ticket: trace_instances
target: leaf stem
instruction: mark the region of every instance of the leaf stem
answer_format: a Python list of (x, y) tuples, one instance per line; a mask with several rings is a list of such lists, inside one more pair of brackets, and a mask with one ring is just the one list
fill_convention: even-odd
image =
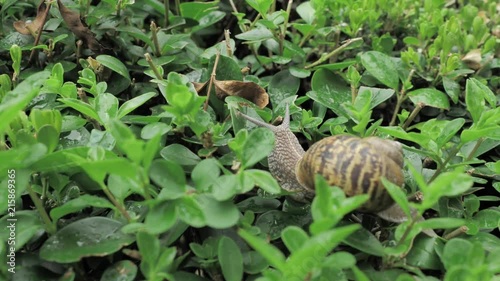
[(132, 219), (128, 213), (123, 205), (119, 202), (118, 202), (114, 196), (102, 182), (101, 184), (100, 184), (103, 191), (115, 207), (117, 207), (117, 208), (123, 216), (123, 217), (127, 219), (128, 223), (132, 221)]
[(170, 1), (168, 0), (163, 0), (164, 4), (165, 16), (165, 23), (164, 21), (165, 27), (167, 27), (169, 26), (169, 21), (170, 5)]
[(469, 154), (466, 159), (466, 161), (470, 161), (473, 157), (474, 159), (474, 155), (477, 151), (484, 140), (485, 139), (481, 137), (481, 138), (478, 139), (475, 145)]
[[(397, 94), (397, 101), (389, 126), (394, 126), (396, 121), (397, 114), (398, 114), (402, 104), (405, 101), (406, 97), (406, 90), (404, 86), (404, 84), (398, 96)], [(415, 71), (416, 70), (412, 69), (409, 74), (406, 81), (408, 82), (411, 81), (412, 76), (414, 75)]]
[(444, 239), (448, 240), (460, 235), (467, 232), (470, 229), (466, 226), (462, 226), (458, 228), (449, 233), (443, 237)]
[(216, 71), (220, 55), (220, 53), (221, 52), (217, 51), (215, 60), (211, 75), (208, 86), (207, 91), (207, 97), (203, 108), (205, 112), (207, 110), (208, 106), (209, 99), (213, 83), (214, 83), (216, 76)]
[(279, 36), (279, 48), (280, 56), (282, 56), (284, 51), (284, 44), (286, 33), (287, 27), (289, 20), (291, 12), (293, 1), (294, 0), (289, 0), (288, 2), (286, 11), (287, 17), (286, 17), (282, 26), (282, 29)]
[(405, 131), (411, 123), (421, 110), (425, 105), (423, 103), (419, 102), (413, 110), (410, 115), (405, 122), (402, 127)]
[(148, 63), (150, 67), (155, 75), (157, 79), (162, 80), (164, 79), (158, 70), (151, 57), (149, 53), (145, 53), (144, 55), (146, 60)]
[(337, 55), (338, 54), (352, 44), (364, 40), (360, 37), (351, 39), (345, 41), (345, 43), (340, 46), (329, 53), (320, 57), (318, 60), (310, 64), (305, 66), (304, 68), (307, 69), (314, 67), (324, 62), (333, 56)]
[(161, 55), (159, 43), (157, 33), (160, 29), (153, 20), (152, 22), (151, 20), (150, 29), (152, 33), (152, 39), (154, 46), (153, 45), (154, 53), (156, 57), (160, 57)]
[(441, 165), (439, 165), (435, 172), (429, 181), (429, 183), (433, 181), (446, 167), (446, 166), (448, 163), (456, 154), (461, 148), (463, 145), (463, 143), (460, 143), (452, 149), (445, 160)]
[(47, 233), (51, 235), (55, 234), (57, 230), (55, 225), (51, 220), (44, 207), (42, 202), (35, 192), (33, 190), (31, 187), (31, 184), (28, 184), (27, 189), (28, 193), (40, 215), (43, 222), (44, 222)]

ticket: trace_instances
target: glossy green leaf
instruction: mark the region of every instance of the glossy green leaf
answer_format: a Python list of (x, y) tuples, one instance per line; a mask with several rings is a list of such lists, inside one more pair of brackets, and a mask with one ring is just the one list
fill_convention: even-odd
[(361, 62), (368, 72), (378, 80), (385, 85), (395, 90), (397, 90), (399, 86), (399, 77), (396, 66), (392, 58), (383, 53), (376, 51), (369, 51), (361, 54)]
[(349, 116), (345, 109), (341, 105), (344, 103), (350, 103), (352, 100), (351, 91), (347, 84), (337, 75), (325, 69), (318, 69), (313, 75), (311, 82), (312, 91), (306, 93), (307, 96), (330, 109), (338, 115), (347, 117)]
[(251, 246), (258, 252), (268, 261), (270, 265), (279, 270), (284, 271), (286, 266), (285, 261), (285, 257), (282, 252), (272, 245), (267, 242), (263, 239), (255, 236), (250, 233), (244, 229), (239, 229), (238, 234)]
[(430, 88), (423, 88), (425, 89), (420, 89), (409, 92), (407, 94), (410, 100), (416, 105), (421, 103), (422, 105), (427, 106), (443, 109), (449, 109), (450, 108), (448, 97), (442, 92), (438, 90)]
[(32, 99), (36, 97), (39, 93), (39, 89), (47, 78), (50, 76), (50, 72), (46, 71), (42, 71), (31, 75), (26, 79), (20, 83), (11, 91), (6, 94), (1, 101), (0, 106), (0, 120), (3, 120), (0, 123), (0, 133), (3, 135), (7, 127), (18, 115), (17, 113), (26, 107)]
[(235, 36), (238, 39), (248, 41), (257, 42), (262, 41), (273, 38), (273, 34), (270, 30), (266, 28), (261, 27), (259, 28), (255, 28), (250, 30), (243, 33), (241, 33)]
[(181, 165), (192, 166), (196, 165), (201, 161), (200, 157), (195, 154), (190, 150), (186, 147), (180, 144), (172, 144), (160, 150), (160, 154), (164, 159), (175, 162)]
[(97, 55), (96, 60), (100, 63), (105, 66), (124, 77), (129, 81), (131, 81), (131, 79), (127, 68), (123, 63), (123, 62), (116, 58), (109, 55)]
[(267, 192), (273, 194), (277, 194), (281, 192), (281, 188), (278, 183), (276, 179), (268, 172), (260, 170), (248, 170), (244, 173), (248, 175), (254, 180), (255, 184)]
[(218, 250), (218, 257), (224, 279), (230, 281), (238, 281), (242, 280), (243, 276), (243, 259), (242, 254), (239, 247), (231, 238), (224, 236), (220, 239)]
[(157, 94), (153, 92), (149, 92), (138, 96), (134, 98), (127, 101), (121, 105), (116, 115), (119, 119), (123, 117), (137, 108), (142, 105), (153, 97), (157, 95)]
[(101, 217), (89, 217), (74, 222), (64, 227), (46, 241), (40, 249), (40, 257), (45, 260), (61, 263), (70, 263), (79, 261), (81, 258), (95, 256), (105, 256), (115, 252), (132, 243), (136, 239), (132, 236), (122, 233), (120, 229), (124, 224), (120, 222), (109, 218)]
[(309, 238), (306, 232), (302, 229), (298, 227), (294, 226), (289, 226), (282, 231), (281, 236), (283, 241), (287, 247), (288, 249), (292, 254), (297, 251), (302, 247), (303, 247), (306, 242)]
[(115, 206), (105, 199), (94, 195), (85, 194), (78, 197), (67, 202), (62, 205), (55, 208), (50, 211), (50, 215), (53, 220), (56, 221), (68, 214), (74, 213), (82, 210), (87, 207), (91, 207), (111, 209), (115, 209)]
[(269, 83), (268, 90), (270, 100), (272, 105), (276, 109), (279, 104), (286, 98), (296, 95), (299, 89), (300, 85), (300, 80), (296, 77), (291, 75), (288, 70), (284, 70), (279, 72), (274, 75)]
[(103, 273), (101, 277), (100, 281), (114, 281), (118, 280), (123, 281), (131, 281), (135, 280), (137, 273), (137, 268), (136, 264), (129, 260), (120, 260), (107, 268)]

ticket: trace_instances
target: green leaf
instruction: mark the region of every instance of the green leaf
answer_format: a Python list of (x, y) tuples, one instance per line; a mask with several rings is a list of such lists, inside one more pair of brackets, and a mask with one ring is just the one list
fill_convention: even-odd
[(38, 131), (37, 136), (37, 140), (41, 143), (42, 143), (47, 147), (47, 151), (48, 153), (53, 152), (56, 148), (59, 142), (59, 133), (55, 127), (51, 125), (45, 125)]
[(302, 3), (297, 6), (296, 11), (299, 15), (307, 24), (312, 25), (316, 20), (316, 12), (312, 5), (310, 1), (307, 1)]
[(395, 90), (397, 90), (399, 86), (399, 77), (396, 66), (392, 58), (383, 53), (376, 51), (369, 51), (361, 54), (361, 62), (368, 72), (373, 76), (379, 81), (385, 85)]
[(216, 200), (210, 196), (206, 195), (200, 195), (195, 198), (200, 207), (204, 212), (205, 220), (207, 225), (213, 228), (218, 229), (224, 229), (229, 228), (237, 224), (240, 218), (240, 213), (238, 209), (231, 200), (221, 201)]
[(69, 98), (62, 98), (64, 99), (59, 99), (59, 101), (68, 106), (91, 118), (100, 121), (100, 119), (96, 111), (89, 104), (77, 99)]
[(282, 239), (288, 249), (292, 254), (297, 251), (302, 247), (303, 247), (306, 242), (309, 238), (307, 234), (303, 229), (296, 226), (289, 226), (283, 230), (281, 234)]
[(260, 170), (248, 170), (244, 173), (249, 176), (254, 180), (255, 184), (267, 192), (273, 194), (278, 194), (281, 192), (281, 188), (278, 183), (276, 179), (268, 172)]
[(318, 69), (313, 75), (311, 82), (312, 91), (307, 92), (306, 95), (326, 107), (331, 109), (334, 113), (340, 116), (349, 117), (349, 115), (342, 105), (344, 103), (351, 103), (352, 99), (351, 94), (351, 90), (341, 77), (326, 69)]
[(108, 123), (110, 119), (116, 118), (118, 110), (118, 99), (113, 95), (109, 93), (102, 93), (97, 96), (95, 100), (95, 109), (100, 121), (101, 121), (103, 125)]
[(121, 105), (116, 115), (120, 119), (137, 108), (142, 105), (153, 97), (157, 95), (155, 92), (147, 92), (149, 93), (142, 94), (134, 98), (127, 101)]
[(168, 146), (164, 148), (160, 151), (160, 154), (164, 159), (175, 162), (181, 165), (189, 166), (193, 166), (197, 164), (201, 161), (200, 157), (194, 153), (186, 147), (180, 144), (175, 143)]
[(158, 160), (153, 161), (150, 168), (149, 175), (153, 182), (160, 186), (162, 189), (159, 197), (165, 199), (175, 199), (181, 197), (186, 191), (186, 180), (184, 171), (178, 163), (171, 161), (160, 159), (156, 159)]
[[(7, 246), (7, 242), (10, 247), (15, 246), (16, 249), (20, 249), (33, 238), (36, 237), (37, 233), (44, 233), (44, 226), (40, 220), (38, 212), (30, 210), (16, 210), (14, 219), (18, 219), (14, 223), (15, 227), (12, 227), (13, 222), (8, 219), (12, 219), (12, 217), (5, 215), (0, 220), (0, 227), (4, 230), (0, 232), (0, 238), (3, 242)], [(4, 198), (5, 202), (7, 202), (7, 198)], [(12, 238), (11, 234), (15, 236)], [(8, 206), (11, 208), (13, 206)], [(16, 244), (11, 244), (14, 242)]]
[(247, 41), (258, 42), (273, 38), (274, 37), (272, 32), (268, 29), (263, 27), (257, 27), (259, 28), (255, 28), (243, 33), (241, 33), (235, 36), (238, 39)]
[(393, 89), (386, 89), (369, 87), (361, 86), (358, 92), (360, 93), (368, 89), (371, 93), (372, 99), (371, 97), (370, 104), (370, 108), (368, 109), (373, 109), (393, 96), (395, 92)]
[(406, 258), (408, 263), (413, 266), (424, 269), (439, 270), (442, 268), (442, 264), (435, 250), (437, 244), (442, 246), (443, 242), (437, 238), (433, 237), (422, 236), (414, 240), (413, 246), (408, 254)]
[(247, 243), (264, 257), (268, 261), (270, 265), (279, 270), (283, 272), (286, 267), (285, 261), (285, 257), (281, 251), (261, 238), (257, 237), (253, 235), (245, 229), (239, 229), (238, 233)]
[(300, 85), (300, 80), (296, 77), (292, 76), (288, 70), (282, 70), (272, 76), (270, 83), (269, 81), (268, 91), (271, 102), (275, 110), (279, 104), (286, 98), (296, 95), (299, 89)]
[(478, 225), (480, 229), (494, 229), (500, 227), (500, 211), (493, 209), (485, 209), (480, 211), (473, 217), (474, 221), (478, 222)]
[(266, 18), (266, 14), (267, 14), (273, 2), (272, 0), (245, 0), (247, 3), (249, 5), (254, 9), (258, 11), (263, 18)]
[(31, 75), (26, 79), (20, 83), (11, 91), (6, 94), (1, 101), (0, 106), (0, 120), (2, 120), (0, 123), (0, 135), (4, 135), (5, 130), (9, 125), (18, 115), (17, 113), (26, 107), (39, 93), (39, 89), (45, 81), (50, 75), (50, 72), (46, 71), (42, 71)]
[(270, 154), (274, 147), (274, 135), (269, 129), (265, 128), (256, 128), (248, 134), (246, 130), (240, 130), (237, 134), (235, 138), (228, 143), (229, 147), (234, 151), (241, 162), (243, 170), (245, 168), (250, 167)]
[(136, 279), (137, 273), (137, 266), (132, 261), (128, 260), (120, 260), (107, 268), (103, 273), (101, 277), (100, 281), (114, 281), (118, 280), (123, 281), (132, 281)]
[(170, 201), (165, 201), (158, 203), (151, 207), (150, 208), (146, 216), (144, 223), (145, 227), (145, 231), (152, 234), (158, 234), (163, 233), (170, 229), (176, 222), (178, 218), (177, 217), (176, 208), (174, 203)]
[(423, 185), (418, 186), (422, 189), (424, 199), (422, 202), (422, 208), (425, 209), (431, 208), (435, 204), (436, 204), (441, 197), (446, 196), (455, 196), (460, 195), (472, 187), (473, 183), (472, 177), (459, 171), (455, 171), (453, 172), (446, 172), (441, 174), (433, 181), (427, 186)]
[(191, 177), (195, 184), (196, 189), (202, 191), (208, 190), (209, 187), (216, 182), (217, 178), (219, 178), (221, 171), (219, 166), (219, 162), (213, 158), (208, 158), (210, 159), (205, 159), (198, 163), (193, 170), (191, 174)]
[(219, 242), (218, 253), (218, 257), (224, 278), (228, 281), (238, 281), (242, 280), (243, 276), (243, 257), (239, 247), (232, 239), (226, 236), (222, 236)]
[(109, 218), (101, 217), (88, 217), (69, 224), (47, 239), (40, 250), (40, 257), (45, 260), (61, 263), (71, 263), (76, 262), (85, 257), (100, 256), (107, 256), (134, 242), (134, 237), (123, 233), (120, 229), (124, 224), (120, 222)]
[(343, 244), (344, 243), (352, 247), (370, 255), (382, 257), (384, 254), (384, 247), (376, 237), (370, 232), (364, 228), (360, 228), (343, 240)]
[(448, 241), (445, 246), (443, 252), (441, 259), (446, 269), (450, 269), (454, 266), (467, 265), (470, 258), (470, 255), (473, 249), (473, 244), (466, 240), (460, 238), (456, 238)]
[(161, 248), (159, 239), (155, 236), (146, 232), (138, 232), (136, 236), (137, 238), (137, 245), (141, 254), (142, 258), (141, 263), (141, 270), (146, 277), (154, 277), (156, 271), (155, 270), (156, 264), (158, 260), (160, 253)]
[(464, 219), (452, 218), (430, 218), (416, 223), (414, 224), (424, 229), (450, 229), (455, 228), (466, 225), (466, 221)]
[(449, 101), (447, 96), (442, 92), (438, 90), (430, 88), (425, 88), (412, 91), (407, 93), (410, 100), (416, 105), (420, 103), (425, 106), (429, 106), (442, 109), (449, 109)]
[(314, 236), (310, 239), (299, 249), (291, 255), (288, 259), (285, 267), (282, 271), (284, 275), (284, 280), (292, 280), (292, 278), (297, 278), (297, 280), (304, 280), (311, 271), (310, 267), (303, 266), (304, 260), (318, 259), (320, 260), (325, 258), (328, 253), (347, 237), (355, 231), (359, 229), (360, 225), (348, 225), (350, 226), (339, 227), (319, 234)]
[(67, 202), (62, 205), (55, 208), (50, 211), (50, 215), (53, 221), (58, 221), (62, 217), (68, 214), (74, 213), (80, 211), (89, 206), (99, 208), (115, 209), (115, 206), (105, 199), (94, 195), (85, 194), (78, 197)]
[(409, 203), (407, 197), (405, 193), (400, 186), (397, 185), (391, 182), (384, 177), (382, 177), (382, 182), (385, 188), (390, 195), (393, 199), (404, 212), (409, 219), (412, 215), (411, 214)]
[(98, 55), (96, 58), (97, 61), (103, 65), (114, 71), (124, 77), (130, 82), (131, 80), (127, 67), (118, 59), (114, 57), (107, 55)]
[(194, 227), (202, 227), (206, 225), (206, 221), (205, 214), (201, 206), (196, 199), (192, 196), (187, 195), (182, 197), (176, 201), (177, 214), (181, 220), (190, 225)]
[(13, 63), (12, 62), (12, 67), (16, 76), (19, 76), (20, 72), (20, 68), (22, 55), (22, 50), (16, 43), (9, 48), (11, 58)]
[(460, 93), (461, 92), (459, 83), (452, 79), (445, 76), (442, 78), (443, 86), (444, 88), (446, 93), (451, 99), (455, 104), (456, 102), (457, 104)]

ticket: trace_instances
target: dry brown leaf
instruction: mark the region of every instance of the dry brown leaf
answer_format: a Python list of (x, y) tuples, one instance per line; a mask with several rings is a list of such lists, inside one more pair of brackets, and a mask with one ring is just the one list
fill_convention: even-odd
[(192, 82), (193, 85), (198, 94), (203, 95), (204, 95), (206, 94), (201, 92), (204, 91), (205, 88), (208, 83), (207, 82), (203, 83), (196, 82)]
[(95, 52), (101, 52), (101, 44), (96, 40), (95, 35), (91, 32), (89, 28), (83, 24), (78, 13), (72, 11), (62, 4), (61, 0), (57, 0), (58, 6), (59, 6), (59, 10), (65, 22), (70, 30), (80, 39), (85, 42), (90, 49)]
[(481, 61), (482, 59), (481, 54), (481, 50), (479, 49), (474, 49), (470, 51), (462, 58), (462, 60), (466, 65), (472, 69), (477, 70), (481, 67)]
[(35, 38), (37, 32), (41, 27), (44, 23), (43, 17), (44, 18), (45, 11), (47, 8), (47, 4), (46, 6), (45, 1), (41, 1), (41, 2), (37, 9), (37, 14), (35, 18), (31, 21), (30, 20), (24, 21), (17, 21), (13, 23), (14, 28), (20, 33), (26, 35), (31, 35)]
[(251, 101), (259, 107), (264, 108), (269, 102), (269, 97), (266, 91), (261, 87), (257, 84), (253, 82), (245, 82), (241, 81), (231, 80), (222, 81), (214, 80), (215, 90), (217, 97), (222, 100), (228, 96), (238, 96)]

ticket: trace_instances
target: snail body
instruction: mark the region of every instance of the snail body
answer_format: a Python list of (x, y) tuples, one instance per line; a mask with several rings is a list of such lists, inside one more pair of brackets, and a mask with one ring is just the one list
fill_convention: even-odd
[[(325, 138), (311, 146), (296, 165), (296, 177), (300, 184), (308, 190), (314, 190), (314, 176), (319, 173), (326, 179), (328, 184), (342, 187), (347, 197), (362, 194), (370, 194), (370, 199), (358, 209), (362, 212), (378, 212), (384, 210), (393, 204), (393, 200), (384, 187), (381, 178), (385, 177), (394, 184), (401, 186), (405, 183), (402, 170), (403, 156), (399, 143), (374, 137), (364, 139), (347, 135), (338, 135)], [(379, 143), (384, 148), (379, 148), (372, 143)]]
[(387, 220), (395, 222), (401, 222), (407, 220), (406, 216), (400, 208), (394, 208), (395, 204), (381, 182), (382, 176), (398, 186), (402, 186), (404, 182), (403, 171), (403, 157), (401, 143), (376, 137), (363, 138), (347, 135), (339, 135), (325, 138), (314, 144), (305, 152), (294, 135), (289, 128), (290, 119), (288, 105), (282, 125), (274, 126), (240, 113), (242, 117), (259, 126), (269, 128), (275, 135), (275, 147), (268, 157), (269, 170), (284, 190), (294, 193), (293, 198), (299, 201), (306, 201), (314, 196), (314, 176), (319, 173), (327, 180), (328, 184), (338, 186), (345, 192), (346, 196), (352, 196), (360, 194), (369, 194), (371, 199), (358, 209), (362, 212), (375, 213)]

